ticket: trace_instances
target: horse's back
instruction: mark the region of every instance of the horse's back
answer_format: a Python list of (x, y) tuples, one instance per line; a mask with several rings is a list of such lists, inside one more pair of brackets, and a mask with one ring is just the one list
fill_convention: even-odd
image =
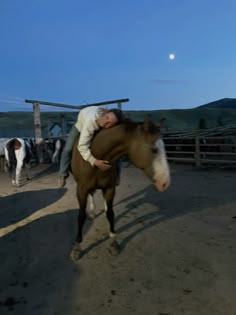
[(26, 139), (20, 138), (15, 138), (17, 137), (8, 139), (6, 143), (5, 144), (5, 156), (8, 161), (9, 159), (9, 162), (14, 162), (14, 160), (24, 163), (24, 161), (28, 162), (32, 156), (32, 150), (30, 142)]

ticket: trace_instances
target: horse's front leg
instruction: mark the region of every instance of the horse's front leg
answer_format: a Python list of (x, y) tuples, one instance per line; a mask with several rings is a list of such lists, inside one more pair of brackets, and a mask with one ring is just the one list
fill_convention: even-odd
[(10, 173), (11, 181), (13, 186), (20, 186), (16, 184), (16, 167), (12, 167), (14, 168), (10, 171), (9, 175)]
[(78, 222), (78, 230), (77, 235), (74, 246), (73, 247), (70, 256), (73, 261), (79, 260), (81, 256), (81, 244), (83, 239), (83, 235), (82, 234), (83, 228), (86, 218), (86, 206), (87, 202), (88, 192), (81, 189), (81, 188), (77, 183), (77, 198), (79, 203), (79, 207)]
[(117, 237), (115, 232), (114, 223), (114, 219), (113, 202), (115, 194), (115, 187), (113, 187), (111, 188), (103, 189), (103, 196), (105, 200), (106, 204), (106, 214), (109, 224), (110, 227), (109, 232), (109, 236), (111, 240), (111, 245), (113, 249), (115, 249), (116, 252), (120, 252), (120, 246), (117, 240)]

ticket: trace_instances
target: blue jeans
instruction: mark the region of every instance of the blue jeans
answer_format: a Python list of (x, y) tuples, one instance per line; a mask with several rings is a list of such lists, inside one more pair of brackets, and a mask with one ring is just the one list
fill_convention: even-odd
[(69, 176), (69, 172), (72, 155), (72, 152), (74, 144), (76, 140), (79, 135), (79, 133), (78, 129), (74, 126), (73, 126), (67, 138), (64, 149), (63, 150), (61, 156), (59, 171), (59, 175), (65, 177)]
[(119, 158), (119, 159), (115, 161), (115, 165), (117, 177), (120, 179), (122, 162), (121, 158)]

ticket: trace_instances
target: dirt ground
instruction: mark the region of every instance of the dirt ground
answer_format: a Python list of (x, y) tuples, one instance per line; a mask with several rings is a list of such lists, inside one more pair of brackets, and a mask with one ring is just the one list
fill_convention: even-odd
[(157, 193), (146, 177), (138, 170), (131, 166), (123, 165), (121, 184), (117, 190), (114, 206), (116, 217), (116, 227), (121, 245), (121, 253), (117, 255), (111, 253), (108, 235), (108, 223), (101, 210), (103, 203), (99, 192), (96, 196), (97, 207), (95, 220), (86, 222), (83, 247), (85, 253), (79, 262), (74, 263), (68, 258), (77, 229), (77, 204), (74, 181), (71, 176), (65, 189), (57, 189), (57, 173), (45, 165), (33, 168), (34, 178), (24, 186), (17, 188), (12, 186), (6, 174), (0, 173), (0, 300), (0, 314), (33, 315), (95, 315), (124, 315), (128, 314), (176, 315), (180, 314), (195, 315), (229, 315), (236, 314), (236, 190), (236, 170), (198, 169), (191, 166), (171, 165), (172, 183), (165, 193)]

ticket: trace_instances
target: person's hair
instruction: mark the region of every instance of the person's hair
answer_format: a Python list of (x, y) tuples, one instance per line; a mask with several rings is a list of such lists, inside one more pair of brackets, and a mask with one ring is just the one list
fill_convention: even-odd
[(124, 120), (124, 115), (122, 111), (120, 109), (116, 108), (111, 108), (113, 109), (109, 109), (105, 112), (108, 113), (112, 113), (116, 116), (117, 120), (117, 124), (119, 124), (123, 122)]

